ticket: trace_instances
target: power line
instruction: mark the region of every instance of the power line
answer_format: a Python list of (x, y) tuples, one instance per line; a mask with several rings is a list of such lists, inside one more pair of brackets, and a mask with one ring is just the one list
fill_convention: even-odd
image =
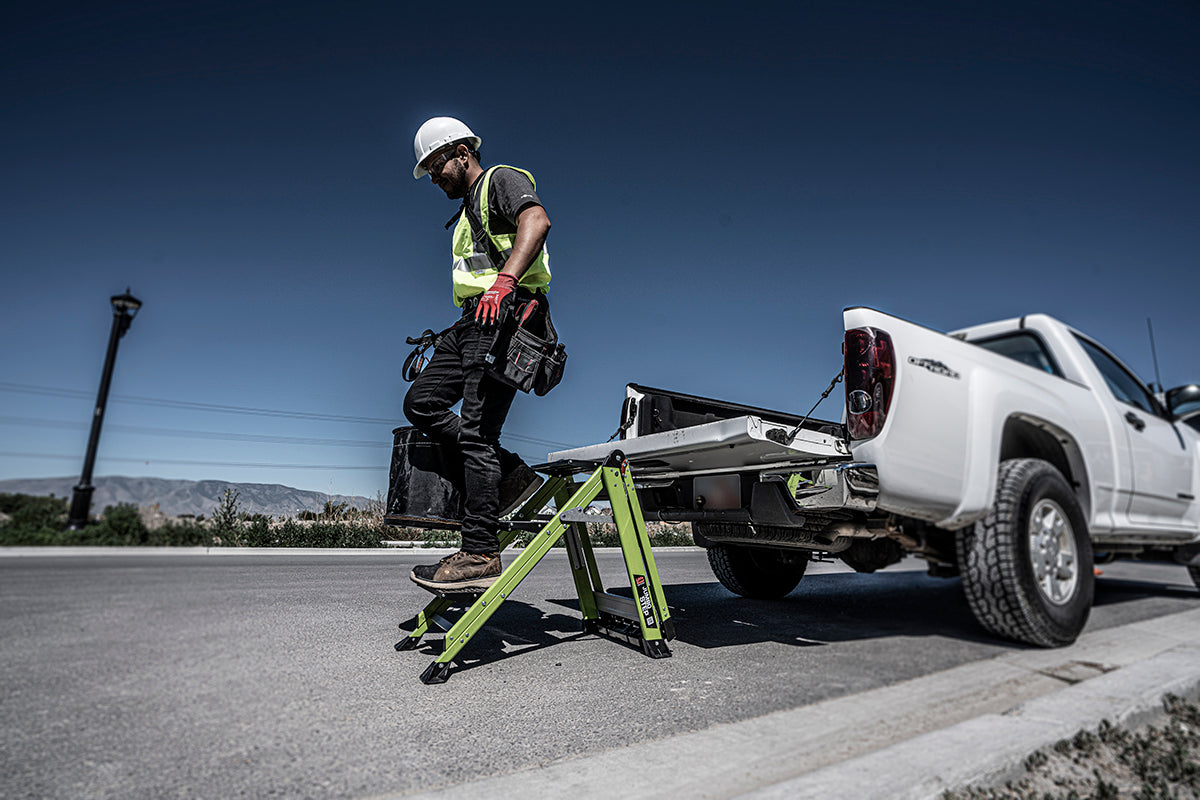
[[(113, 394), (110, 399), (134, 404), (208, 411), (214, 412), (330, 421), (395, 425), (396, 419), (373, 418), (351, 415), (339, 415), (216, 404), (129, 395)], [(73, 398), (90, 399), (93, 395), (87, 391), (5, 382), (0, 382), (0, 390)]]
[[(111, 395), (110, 400), (115, 402), (222, 413), (351, 423), (396, 426), (396, 420), (348, 415), (339, 415), (216, 404), (127, 395)], [(0, 391), (4, 391), (89, 400), (93, 395), (87, 391), (0, 381)], [(570, 448), (577, 445), (519, 434), (506, 432), (503, 437), (521, 442), (549, 447)]]
[[(102, 462), (114, 462), (203, 466), (258, 468), (337, 470), (362, 470), (381, 471), (385, 469), (385, 465), (338, 465), (241, 462), (229, 462), (194, 460), (121, 457), (107, 457), (101, 457)], [(0, 457), (27, 458), (66, 460), (78, 461), (79, 455), (61, 455), (0, 451)]]
[[(362, 447), (383, 448), (391, 447), (389, 443), (369, 440), (330, 439), (309, 437), (293, 437), (272, 435), (146, 427), (115, 424), (105, 425), (105, 430), (141, 435), (254, 442), (258, 443), (315, 446)], [(4, 424), (61, 429), (81, 430), (89, 427), (88, 423), (23, 417), (0, 416), (0, 424)]]

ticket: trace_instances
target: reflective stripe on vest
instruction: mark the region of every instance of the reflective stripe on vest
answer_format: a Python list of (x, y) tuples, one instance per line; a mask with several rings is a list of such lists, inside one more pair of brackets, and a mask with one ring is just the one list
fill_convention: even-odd
[[(481, 294), (489, 288), (511, 253), (516, 234), (493, 235), (489, 227), (489, 187), (492, 173), (505, 165), (497, 165), (486, 170), (481, 178), (480, 195), (480, 215), (483, 228), (500, 258), (500, 264), (494, 264), (486, 250), (477, 253), (470, 223), (465, 210), (461, 214), (453, 234), (452, 245), (453, 268), (452, 272), (454, 304), (461, 307), (466, 299)], [(544, 245), (542, 250), (530, 265), (518, 284), (531, 291), (546, 290), (551, 278), (548, 253)], [(530, 172), (513, 167), (503, 167), (523, 173), (536, 188), (536, 184)]]

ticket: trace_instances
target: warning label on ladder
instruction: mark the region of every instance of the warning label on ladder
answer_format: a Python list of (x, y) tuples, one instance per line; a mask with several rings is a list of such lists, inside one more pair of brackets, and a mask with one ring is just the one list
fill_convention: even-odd
[(638, 596), (638, 600), (645, 622), (646, 628), (657, 628), (657, 623), (653, 608), (648, 585), (645, 576), (639, 575), (633, 575), (634, 583)]

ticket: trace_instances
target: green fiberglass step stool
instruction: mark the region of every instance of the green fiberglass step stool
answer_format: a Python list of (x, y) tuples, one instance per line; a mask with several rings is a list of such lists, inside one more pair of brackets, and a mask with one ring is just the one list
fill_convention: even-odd
[[(583, 617), (583, 632), (603, 634), (638, 645), (645, 654), (656, 659), (672, 655), (666, 642), (674, 638), (674, 628), (662, 589), (628, 463), (619, 451), (602, 463), (566, 461), (534, 467), (550, 477), (504, 527), (499, 536), (502, 551), (524, 531), (537, 534), (485, 592), (480, 593), (437, 593), (427, 606), (401, 628), (412, 632), (395, 646), (397, 651), (414, 650), (431, 627), (444, 631), (441, 653), (420, 676), (424, 684), (441, 684), (449, 678), (452, 661), (560, 538), (564, 539)], [(586, 524), (615, 522), (633, 599), (604, 591)], [(606, 497), (612, 508), (612, 517), (583, 513), (591, 501)], [(454, 606), (469, 606), (453, 625), (441, 615)], [(557, 512), (548, 518), (534, 516), (553, 499)], [(573, 476), (590, 471), (590, 477), (578, 484)]]

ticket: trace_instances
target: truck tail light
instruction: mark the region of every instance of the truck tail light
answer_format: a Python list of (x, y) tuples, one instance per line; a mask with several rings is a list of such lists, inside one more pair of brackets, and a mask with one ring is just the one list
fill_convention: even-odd
[(851, 439), (858, 440), (870, 438), (879, 434), (885, 423), (891, 400), (895, 375), (895, 361), (892, 340), (886, 332), (868, 327), (846, 330), (844, 344), (844, 363), (848, 427)]

